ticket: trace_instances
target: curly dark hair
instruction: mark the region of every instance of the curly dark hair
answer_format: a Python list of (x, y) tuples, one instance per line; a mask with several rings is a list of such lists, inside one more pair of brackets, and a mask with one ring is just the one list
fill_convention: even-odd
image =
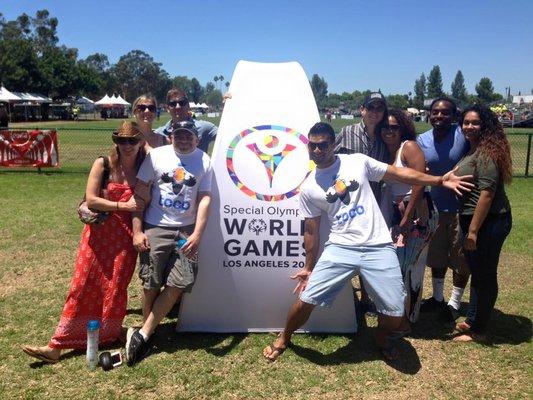
[(479, 104), (475, 104), (463, 110), (458, 121), (462, 128), (464, 119), (467, 113), (472, 112), (477, 113), (481, 121), (481, 128), (480, 141), (478, 145), (479, 154), (493, 160), (497, 167), (502, 177), (503, 183), (510, 183), (512, 179), (512, 163), (510, 145), (503, 128), (495, 113), (485, 106)]
[(401, 141), (410, 140), (416, 140), (416, 130), (413, 122), (409, 115), (405, 111), (398, 109), (392, 108), (388, 110), (388, 116), (391, 116), (395, 118), (400, 128), (401, 136)]

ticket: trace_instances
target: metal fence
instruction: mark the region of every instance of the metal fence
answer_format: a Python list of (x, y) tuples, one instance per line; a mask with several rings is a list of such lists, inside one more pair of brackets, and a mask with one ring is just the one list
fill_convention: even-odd
[[(112, 146), (110, 129), (90, 128), (56, 128), (58, 134), (59, 160), (60, 165), (59, 169), (63, 171), (74, 172), (88, 172), (93, 162), (98, 156), (107, 154)], [(517, 130), (519, 129), (506, 129), (511, 146), (514, 172), (514, 176), (519, 177), (530, 177), (531, 150), (533, 130), (529, 129)], [(17, 127), (16, 129), (35, 129), (35, 127)], [(0, 170), (7, 170), (3, 166)]]

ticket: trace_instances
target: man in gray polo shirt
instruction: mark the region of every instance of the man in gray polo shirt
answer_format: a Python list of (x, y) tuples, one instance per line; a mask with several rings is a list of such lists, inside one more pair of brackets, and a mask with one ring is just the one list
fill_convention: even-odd
[[(133, 245), (140, 254), (140, 276), (143, 286), (143, 326), (139, 329), (130, 328), (127, 335), (126, 352), (127, 364), (132, 366), (146, 356), (149, 350), (149, 339), (158, 325), (184, 293), (191, 291), (195, 281), (197, 270), (196, 260), (199, 243), (206, 226), (211, 196), (211, 179), (212, 173), (209, 156), (197, 148), (198, 134), (192, 121), (181, 121), (173, 125), (173, 140), (171, 145), (163, 146), (151, 150), (139, 169), (135, 191), (135, 195), (143, 199), (148, 206), (144, 213), (133, 213)], [(187, 242), (179, 243), (180, 238)]]
[(201, 150), (207, 153), (208, 149), (210, 143), (215, 140), (217, 133), (217, 127), (213, 124), (207, 121), (192, 119), (191, 116), (189, 104), (189, 100), (185, 92), (177, 88), (173, 88), (168, 91), (166, 98), (167, 111), (171, 114), (171, 119), (164, 125), (156, 129), (155, 132), (171, 137), (172, 131), (172, 127), (176, 122), (189, 120), (193, 122), (198, 133), (199, 142), (197, 147)]

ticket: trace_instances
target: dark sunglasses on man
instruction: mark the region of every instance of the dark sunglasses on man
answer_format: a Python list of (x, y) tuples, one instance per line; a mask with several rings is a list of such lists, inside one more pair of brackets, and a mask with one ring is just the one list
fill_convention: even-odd
[(137, 111), (141, 111), (142, 112), (146, 110), (147, 110), (153, 113), (154, 112), (156, 111), (156, 106), (152, 104), (148, 105), (142, 104), (140, 104), (135, 107), (136, 112)]
[(189, 104), (189, 103), (188, 99), (182, 99), (178, 100), (172, 100), (167, 103), (167, 105), (171, 108), (175, 108), (178, 103), (180, 107), (184, 107)]
[(131, 145), (135, 145), (139, 143), (140, 142), (140, 138), (135, 137), (123, 136), (117, 136), (119, 132), (117, 132), (112, 135), (112, 140), (115, 144), (120, 145), (127, 145), (125, 144)]
[(320, 143), (309, 142), (308, 145), (309, 149), (312, 151), (316, 150), (317, 148), (321, 151), (323, 152), (327, 150), (331, 143), (329, 142), (318, 142)]

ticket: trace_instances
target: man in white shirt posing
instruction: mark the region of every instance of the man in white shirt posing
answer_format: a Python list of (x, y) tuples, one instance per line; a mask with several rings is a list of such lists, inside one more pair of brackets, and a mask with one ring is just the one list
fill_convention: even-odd
[[(126, 354), (128, 365), (132, 366), (149, 353), (149, 339), (157, 326), (181, 297), (183, 293), (191, 291), (197, 272), (197, 252), (201, 237), (206, 226), (211, 196), (211, 179), (212, 173), (209, 156), (198, 148), (198, 133), (192, 121), (178, 121), (173, 126), (172, 132), (173, 138), (172, 144), (152, 149), (142, 164), (137, 175), (135, 194), (143, 199), (148, 206), (143, 214), (137, 213), (133, 215), (133, 240), (135, 248), (140, 252), (140, 276), (143, 286), (143, 326), (139, 329), (130, 328), (127, 335)], [(185, 244), (177, 242), (181, 239), (186, 240)]]
[[(335, 133), (329, 124), (319, 122), (310, 129), (308, 148), (310, 157), (317, 167), (301, 185), (300, 208), (305, 220), (304, 241), (306, 253), (305, 268), (290, 278), (299, 280), (295, 290), (300, 296), (290, 309), (284, 329), (273, 343), (263, 350), (263, 355), (271, 361), (275, 361), (287, 347), (294, 331), (306, 322), (316, 305), (329, 307), (345, 283), (356, 274), (361, 275), (370, 296), (375, 302), (378, 314), (378, 326), (375, 332), (376, 343), (385, 359), (392, 360), (398, 357), (397, 350), (389, 343), (388, 336), (399, 327), (404, 313), (405, 291), (399, 264), (389, 231), (370, 187), (370, 181), (391, 180), (420, 185), (442, 185), (460, 194), (460, 190), (467, 191), (472, 185), (464, 181), (467, 177), (457, 177), (452, 171), (443, 176), (430, 176), (412, 169), (392, 166), (378, 161), (363, 154), (335, 155), (334, 150)], [(326, 213), (330, 227), (330, 234), (323, 251), (318, 260), (320, 217)]]

